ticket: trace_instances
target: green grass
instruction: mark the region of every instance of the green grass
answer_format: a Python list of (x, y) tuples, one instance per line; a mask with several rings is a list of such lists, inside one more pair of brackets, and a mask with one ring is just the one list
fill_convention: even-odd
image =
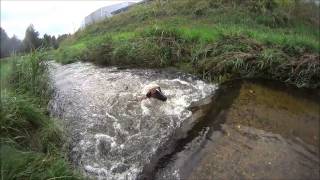
[(65, 169), (69, 166), (63, 159), (56, 156), (48, 155), (41, 153), (34, 152), (28, 151), (21, 151), (11, 146), (7, 145), (1, 145), (0, 150), (1, 155), (0, 155), (2, 166), (1, 175), (2, 173), (2, 179), (76, 179), (72, 171)]
[[(246, 0), (242, 1), (236, 0), (223, 1), (219, 0), (187, 0), (183, 1), (174, 0), (170, 1), (155, 1), (135, 6), (126, 12), (87, 27), (75, 33), (73, 37), (64, 42), (57, 52), (57, 62), (68, 63), (80, 60), (93, 62), (98, 64), (131, 67), (156, 68), (175, 66), (182, 70), (196, 74), (206, 79), (220, 82), (237, 78), (256, 78), (275, 79), (301, 87), (318, 88), (320, 79), (318, 58), (320, 50), (319, 31), (319, 8), (307, 3), (284, 0), (266, 0), (256, 1)], [(268, 56), (272, 56), (271, 60), (278, 63), (269, 63), (270, 59)]]
[(66, 159), (64, 149), (65, 143), (65, 136), (61, 125), (49, 117), (46, 107), (50, 97), (51, 92), (49, 85), (47, 66), (45, 62), (46, 58), (46, 54), (39, 52), (35, 52), (21, 57), (12, 57), (1, 61), (1, 106), (0, 121), (1, 129), (0, 134), (1, 140), (0, 144), (1, 172), (1, 179), (48, 179), (52, 178), (73, 179), (78, 179), (81, 177), (72, 170), (71, 166)]

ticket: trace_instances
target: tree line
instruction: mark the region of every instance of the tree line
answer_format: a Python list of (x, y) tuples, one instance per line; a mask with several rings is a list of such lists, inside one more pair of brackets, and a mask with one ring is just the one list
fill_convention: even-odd
[(28, 53), (36, 49), (41, 48), (48, 48), (57, 49), (62, 41), (70, 36), (70, 34), (66, 34), (60, 35), (56, 38), (53, 34), (53, 36), (46, 34), (45, 33), (41, 39), (39, 36), (39, 32), (35, 30), (34, 26), (32, 24), (28, 26), (26, 30), (24, 39), (22, 41), (20, 40), (14, 35), (10, 38), (2, 27), (0, 27), (0, 31), (1, 51), (1, 55), (0, 53), (1, 58), (10, 56), (12, 54), (19, 54)]

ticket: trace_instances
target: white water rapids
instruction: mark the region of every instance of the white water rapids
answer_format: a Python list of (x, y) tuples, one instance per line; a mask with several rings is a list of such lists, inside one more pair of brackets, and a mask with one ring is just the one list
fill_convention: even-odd
[[(119, 70), (115, 68), (100, 68), (88, 63), (76, 63), (63, 66), (53, 63), (49, 65), (54, 95), (49, 107), (53, 116), (59, 117), (63, 121), (70, 136), (70, 157), (75, 166), (90, 178), (105, 179), (137, 179), (145, 167), (153, 163), (152, 160), (161, 153), (177, 134), (177, 130), (188, 124), (192, 124), (196, 120), (192, 116), (192, 112), (188, 109), (192, 104), (201, 101), (206, 104), (210, 101), (203, 102), (204, 99), (210, 99), (217, 87), (216, 85), (208, 84), (189, 75), (167, 70), (151, 70), (133, 69)], [(162, 91), (169, 99), (165, 102), (153, 99), (138, 100), (143, 96), (143, 88), (149, 84), (159, 84)]]

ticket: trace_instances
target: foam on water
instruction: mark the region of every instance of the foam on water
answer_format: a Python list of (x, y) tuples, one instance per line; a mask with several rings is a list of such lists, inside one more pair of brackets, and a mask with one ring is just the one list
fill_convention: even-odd
[[(54, 96), (50, 104), (52, 115), (57, 116), (64, 121), (70, 133), (71, 141), (71, 148), (70, 157), (73, 163), (88, 176), (100, 179), (136, 179), (146, 164), (150, 163), (152, 156), (156, 155), (158, 149), (165, 146), (168, 141), (182, 123), (191, 117), (193, 113), (187, 108), (193, 103), (212, 95), (217, 86), (200, 81), (189, 75), (163, 70), (143, 70), (139, 69), (121, 70), (114, 68), (99, 68), (88, 63), (76, 63), (63, 66), (55, 64), (51, 64), (50, 72), (53, 86), (55, 90)], [(144, 95), (144, 88), (151, 84), (156, 84), (160, 86), (162, 91), (168, 98), (166, 102), (153, 99), (140, 100)]]

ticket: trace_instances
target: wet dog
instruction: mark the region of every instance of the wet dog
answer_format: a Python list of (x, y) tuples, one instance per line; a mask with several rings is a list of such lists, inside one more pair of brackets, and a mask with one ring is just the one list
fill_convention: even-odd
[(144, 88), (145, 97), (142, 99), (150, 98), (154, 98), (162, 101), (166, 101), (167, 99), (167, 97), (165, 96), (161, 90), (160, 86), (155, 84), (151, 85), (149, 85)]

